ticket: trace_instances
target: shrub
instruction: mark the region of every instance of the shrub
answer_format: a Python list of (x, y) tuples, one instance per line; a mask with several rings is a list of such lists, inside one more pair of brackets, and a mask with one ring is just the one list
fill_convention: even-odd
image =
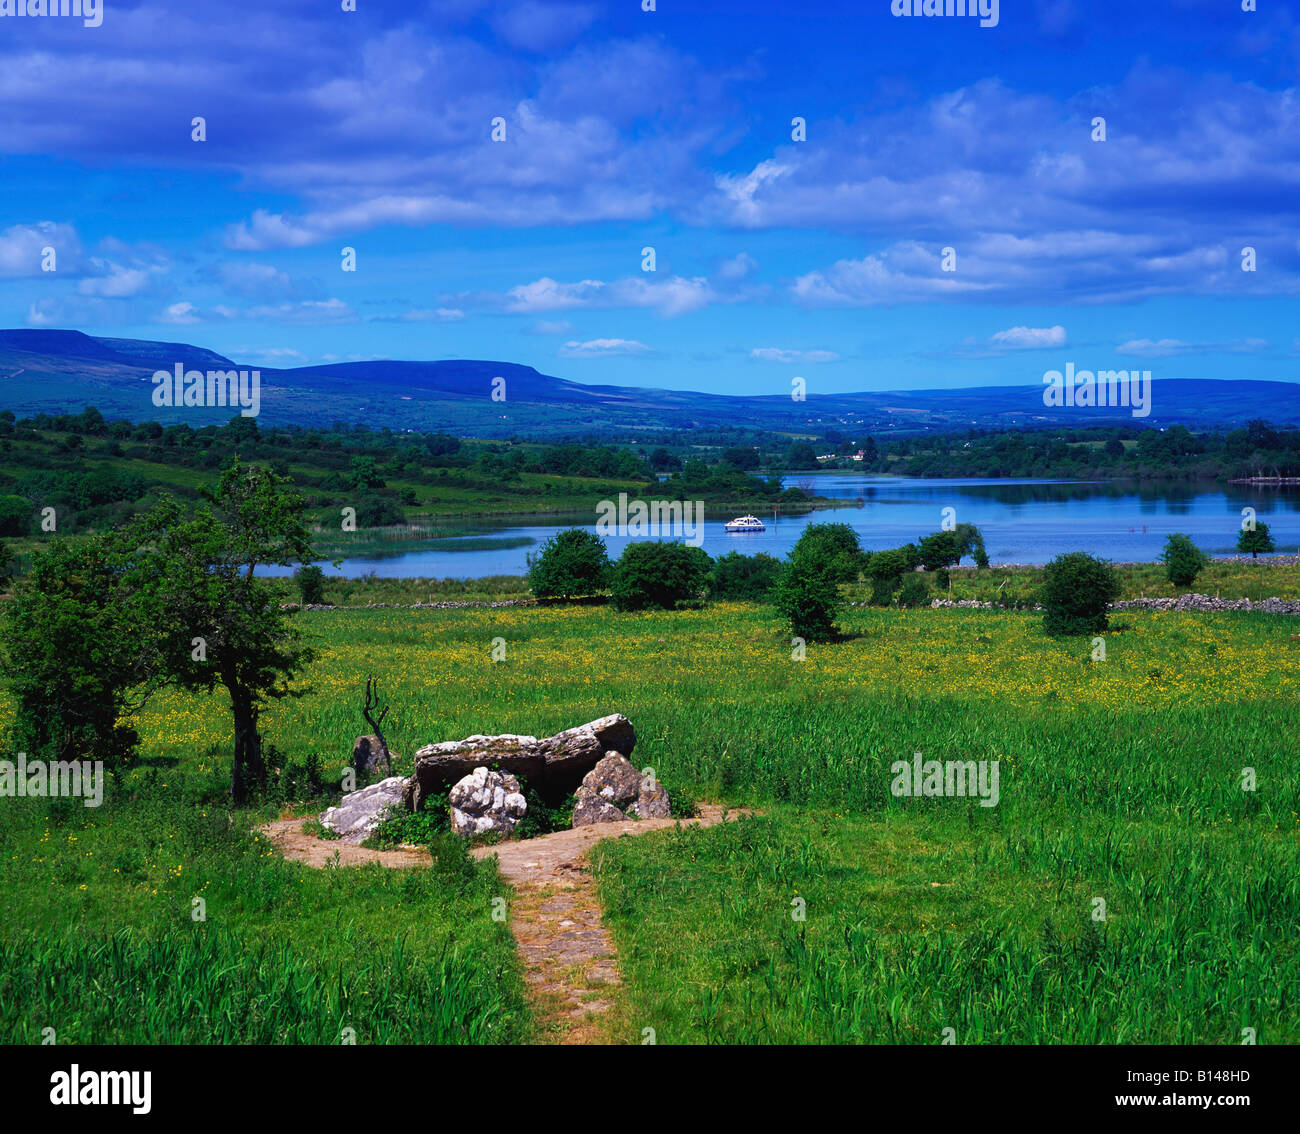
[(803, 531), (791, 552), (790, 558), (816, 561), (828, 567), (839, 582), (856, 582), (864, 565), (864, 558), (857, 535), (849, 524), (842, 523), (812, 524)]
[(375, 830), (365, 842), (379, 848), (391, 847), (404, 844), (425, 845), (450, 832), (450, 815), (447, 794), (426, 796), (420, 811), (412, 812), (399, 804), (391, 805), (383, 813)]
[(773, 592), (773, 601), (776, 608), (788, 621), (793, 634), (808, 641), (826, 641), (835, 637), (835, 620), (843, 605), (834, 566), (813, 556), (792, 556), (779, 576)]
[(1192, 541), (1186, 534), (1175, 533), (1169, 536), (1161, 557), (1164, 564), (1169, 581), (1176, 586), (1186, 586), (1192, 584), (1200, 572), (1208, 563), (1208, 558)]
[(633, 611), (650, 608), (671, 609), (683, 601), (697, 597), (706, 583), (712, 559), (700, 548), (673, 542), (636, 542), (628, 545), (610, 573), (610, 587), (613, 605), (620, 611)]
[(897, 576), (889, 575), (873, 577), (870, 602), (874, 605), (883, 606), (888, 606), (892, 604), (895, 593), (900, 589), (901, 579)]
[(897, 600), (899, 606), (905, 608), (914, 608), (928, 605), (930, 598), (930, 589), (926, 580), (918, 574), (912, 574), (902, 583)]
[(356, 521), (360, 528), (369, 528), (398, 525), (405, 523), (405, 515), (400, 506), (391, 498), (372, 496), (362, 496), (357, 506)]
[(715, 559), (709, 582), (710, 597), (717, 599), (760, 602), (768, 600), (782, 569), (781, 560), (761, 552), (750, 557), (734, 551)]
[(304, 605), (309, 604), (324, 604), (324, 572), (320, 567), (314, 564), (309, 564), (301, 567), (296, 571), (294, 577), (298, 585), (301, 601)]
[(536, 560), (531, 563), (528, 578), (533, 594), (540, 598), (570, 598), (593, 595), (606, 586), (611, 566), (604, 542), (593, 533), (578, 527), (559, 531), (544, 544)]
[(1090, 634), (1105, 631), (1108, 623), (1107, 606), (1119, 595), (1120, 585), (1112, 564), (1082, 552), (1075, 552), (1058, 556), (1045, 565), (1040, 600), (1044, 608), (1044, 630), (1051, 636)]
[(1268, 554), (1275, 550), (1275, 544), (1267, 523), (1257, 522), (1252, 530), (1243, 529), (1239, 532), (1236, 547), (1240, 553), (1250, 552), (1253, 559), (1261, 552)]

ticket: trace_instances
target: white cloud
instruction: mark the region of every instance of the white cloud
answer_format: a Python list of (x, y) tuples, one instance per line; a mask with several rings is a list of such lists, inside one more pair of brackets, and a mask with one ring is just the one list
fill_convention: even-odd
[(558, 351), (559, 357), (572, 358), (598, 358), (625, 355), (636, 355), (649, 353), (651, 349), (645, 344), (635, 340), (606, 338), (590, 340), (585, 342), (572, 341), (566, 342)]
[(0, 232), (0, 278), (38, 277), (45, 274), (42, 269), (43, 249), (50, 246), (56, 250), (56, 270), (67, 271), (75, 268), (81, 252), (80, 240), (72, 225), (45, 221), (32, 225), (14, 225)]
[(767, 361), (783, 363), (822, 363), (838, 361), (841, 356), (835, 352), (823, 350), (810, 350), (806, 351), (777, 348), (756, 348), (750, 351), (750, 358), (760, 361)]
[(322, 301), (308, 301), (250, 308), (245, 313), (247, 319), (277, 321), (292, 324), (328, 324), (349, 323), (357, 321), (357, 316), (350, 306), (342, 300), (333, 298)]
[(1018, 326), (998, 332), (991, 336), (990, 342), (996, 346), (1019, 350), (1024, 349), (1043, 349), (1062, 346), (1066, 343), (1066, 333), (1063, 326), (1056, 325), (1048, 328), (1033, 328), (1025, 326)]
[(400, 318), (406, 322), (453, 322), (465, 319), (465, 314), (461, 309), (442, 307), (435, 309), (414, 309), (404, 312)]

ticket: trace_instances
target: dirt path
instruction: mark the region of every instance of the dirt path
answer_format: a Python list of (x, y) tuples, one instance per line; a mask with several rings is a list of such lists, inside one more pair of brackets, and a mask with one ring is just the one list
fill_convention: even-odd
[[(479, 860), (497, 855), (500, 872), (518, 893), (511, 907), (511, 928), (517, 943), (533, 1009), (547, 1043), (584, 1044), (610, 1042), (618, 1025), (616, 988), (622, 982), (614, 947), (605, 926), (585, 855), (592, 844), (604, 838), (639, 835), (676, 826), (709, 826), (750, 813), (703, 803), (698, 818), (690, 820), (657, 819), (601, 824), (556, 832), (533, 839), (472, 848), (470, 853)], [(319, 839), (302, 831), (303, 818), (276, 821), (260, 829), (287, 858), (316, 867), (361, 865), (374, 862), (391, 867), (425, 866), (431, 861), (426, 851), (415, 847), (381, 851)]]

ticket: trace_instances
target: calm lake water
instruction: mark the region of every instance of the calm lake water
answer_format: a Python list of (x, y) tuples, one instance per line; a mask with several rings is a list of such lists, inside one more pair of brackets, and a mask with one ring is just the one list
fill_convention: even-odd
[[(997, 479), (910, 479), (826, 473), (787, 476), (784, 483), (845, 502), (846, 506), (795, 516), (773, 515), (771, 509), (757, 513), (768, 527), (761, 533), (727, 534), (722, 525), (731, 515), (707, 513), (703, 549), (715, 556), (734, 550), (784, 557), (808, 524), (833, 521), (851, 524), (868, 551), (896, 546), (940, 529), (944, 508), (954, 508), (957, 521), (974, 523), (982, 530), (992, 563), (1039, 564), (1062, 552), (1081, 550), (1120, 562), (1157, 560), (1169, 533), (1184, 532), (1209, 555), (1233, 555), (1243, 507), (1254, 507), (1258, 519), (1268, 524), (1279, 550), (1295, 554), (1300, 544), (1300, 487), (1189, 485), (1136, 486), (1130, 483)], [(349, 558), (338, 569), (323, 563), (326, 573), (350, 576), (466, 578), (526, 573), (528, 555), (559, 529), (578, 525), (595, 531), (595, 513), (518, 522), (500, 521), (475, 524), (478, 536), (527, 537), (535, 541), (531, 546), (457, 552), (446, 548), (454, 541), (443, 541), (437, 551), (409, 550), (396, 555)], [(631, 539), (612, 535), (606, 541), (612, 559), (617, 557)]]

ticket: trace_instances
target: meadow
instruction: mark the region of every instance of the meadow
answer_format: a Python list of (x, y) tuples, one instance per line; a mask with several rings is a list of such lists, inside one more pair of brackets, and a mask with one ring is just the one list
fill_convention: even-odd
[[(1106, 661), (1092, 661), (1090, 639), (1051, 641), (1029, 612), (850, 609), (839, 642), (810, 646), (800, 661), (776, 615), (760, 605), (714, 604), (700, 610), (624, 615), (592, 606), (302, 612), (298, 617), (321, 649), (302, 698), (270, 706), (261, 718), (268, 740), (299, 762), (314, 752), (335, 783), (358, 733), (365, 676), (376, 675), (392, 708), (385, 728), (402, 772), (419, 745), (478, 732), (549, 733), (618, 710), (638, 729), (634, 758), (674, 791), (763, 812), (725, 827), (608, 841), (594, 852), (594, 871), (623, 966), (622, 1038), (634, 1043), (652, 1026), (659, 1042), (943, 1042), (1032, 1043), (1235, 1043), (1249, 1026), (1263, 1043), (1300, 1041), (1300, 782), (1296, 738), (1300, 650), (1296, 619), (1269, 615), (1123, 612), (1107, 635)], [(491, 897), (505, 892), (491, 863), (473, 864), (456, 843), (439, 843), (430, 871), (315, 870), (279, 859), (252, 830), (261, 819), (323, 807), (286, 796), (229, 816), (223, 803), (230, 725), (224, 699), (163, 694), (141, 713), (142, 766), (120, 773), (99, 812), (63, 801), (8, 800), (0, 837), (0, 1040), (35, 1042), (43, 1026), (79, 1041), (336, 1042), (341, 1027), (356, 1027), (359, 1042), (525, 1042), (534, 1035), (508, 930), (490, 917)], [(970, 799), (894, 798), (889, 765), (917, 752), (928, 758), (1000, 761), (1000, 804), (989, 809)], [(205, 897), (207, 922), (192, 920), (193, 897)], [(492, 661), (493, 638), (505, 639), (506, 660)]]

